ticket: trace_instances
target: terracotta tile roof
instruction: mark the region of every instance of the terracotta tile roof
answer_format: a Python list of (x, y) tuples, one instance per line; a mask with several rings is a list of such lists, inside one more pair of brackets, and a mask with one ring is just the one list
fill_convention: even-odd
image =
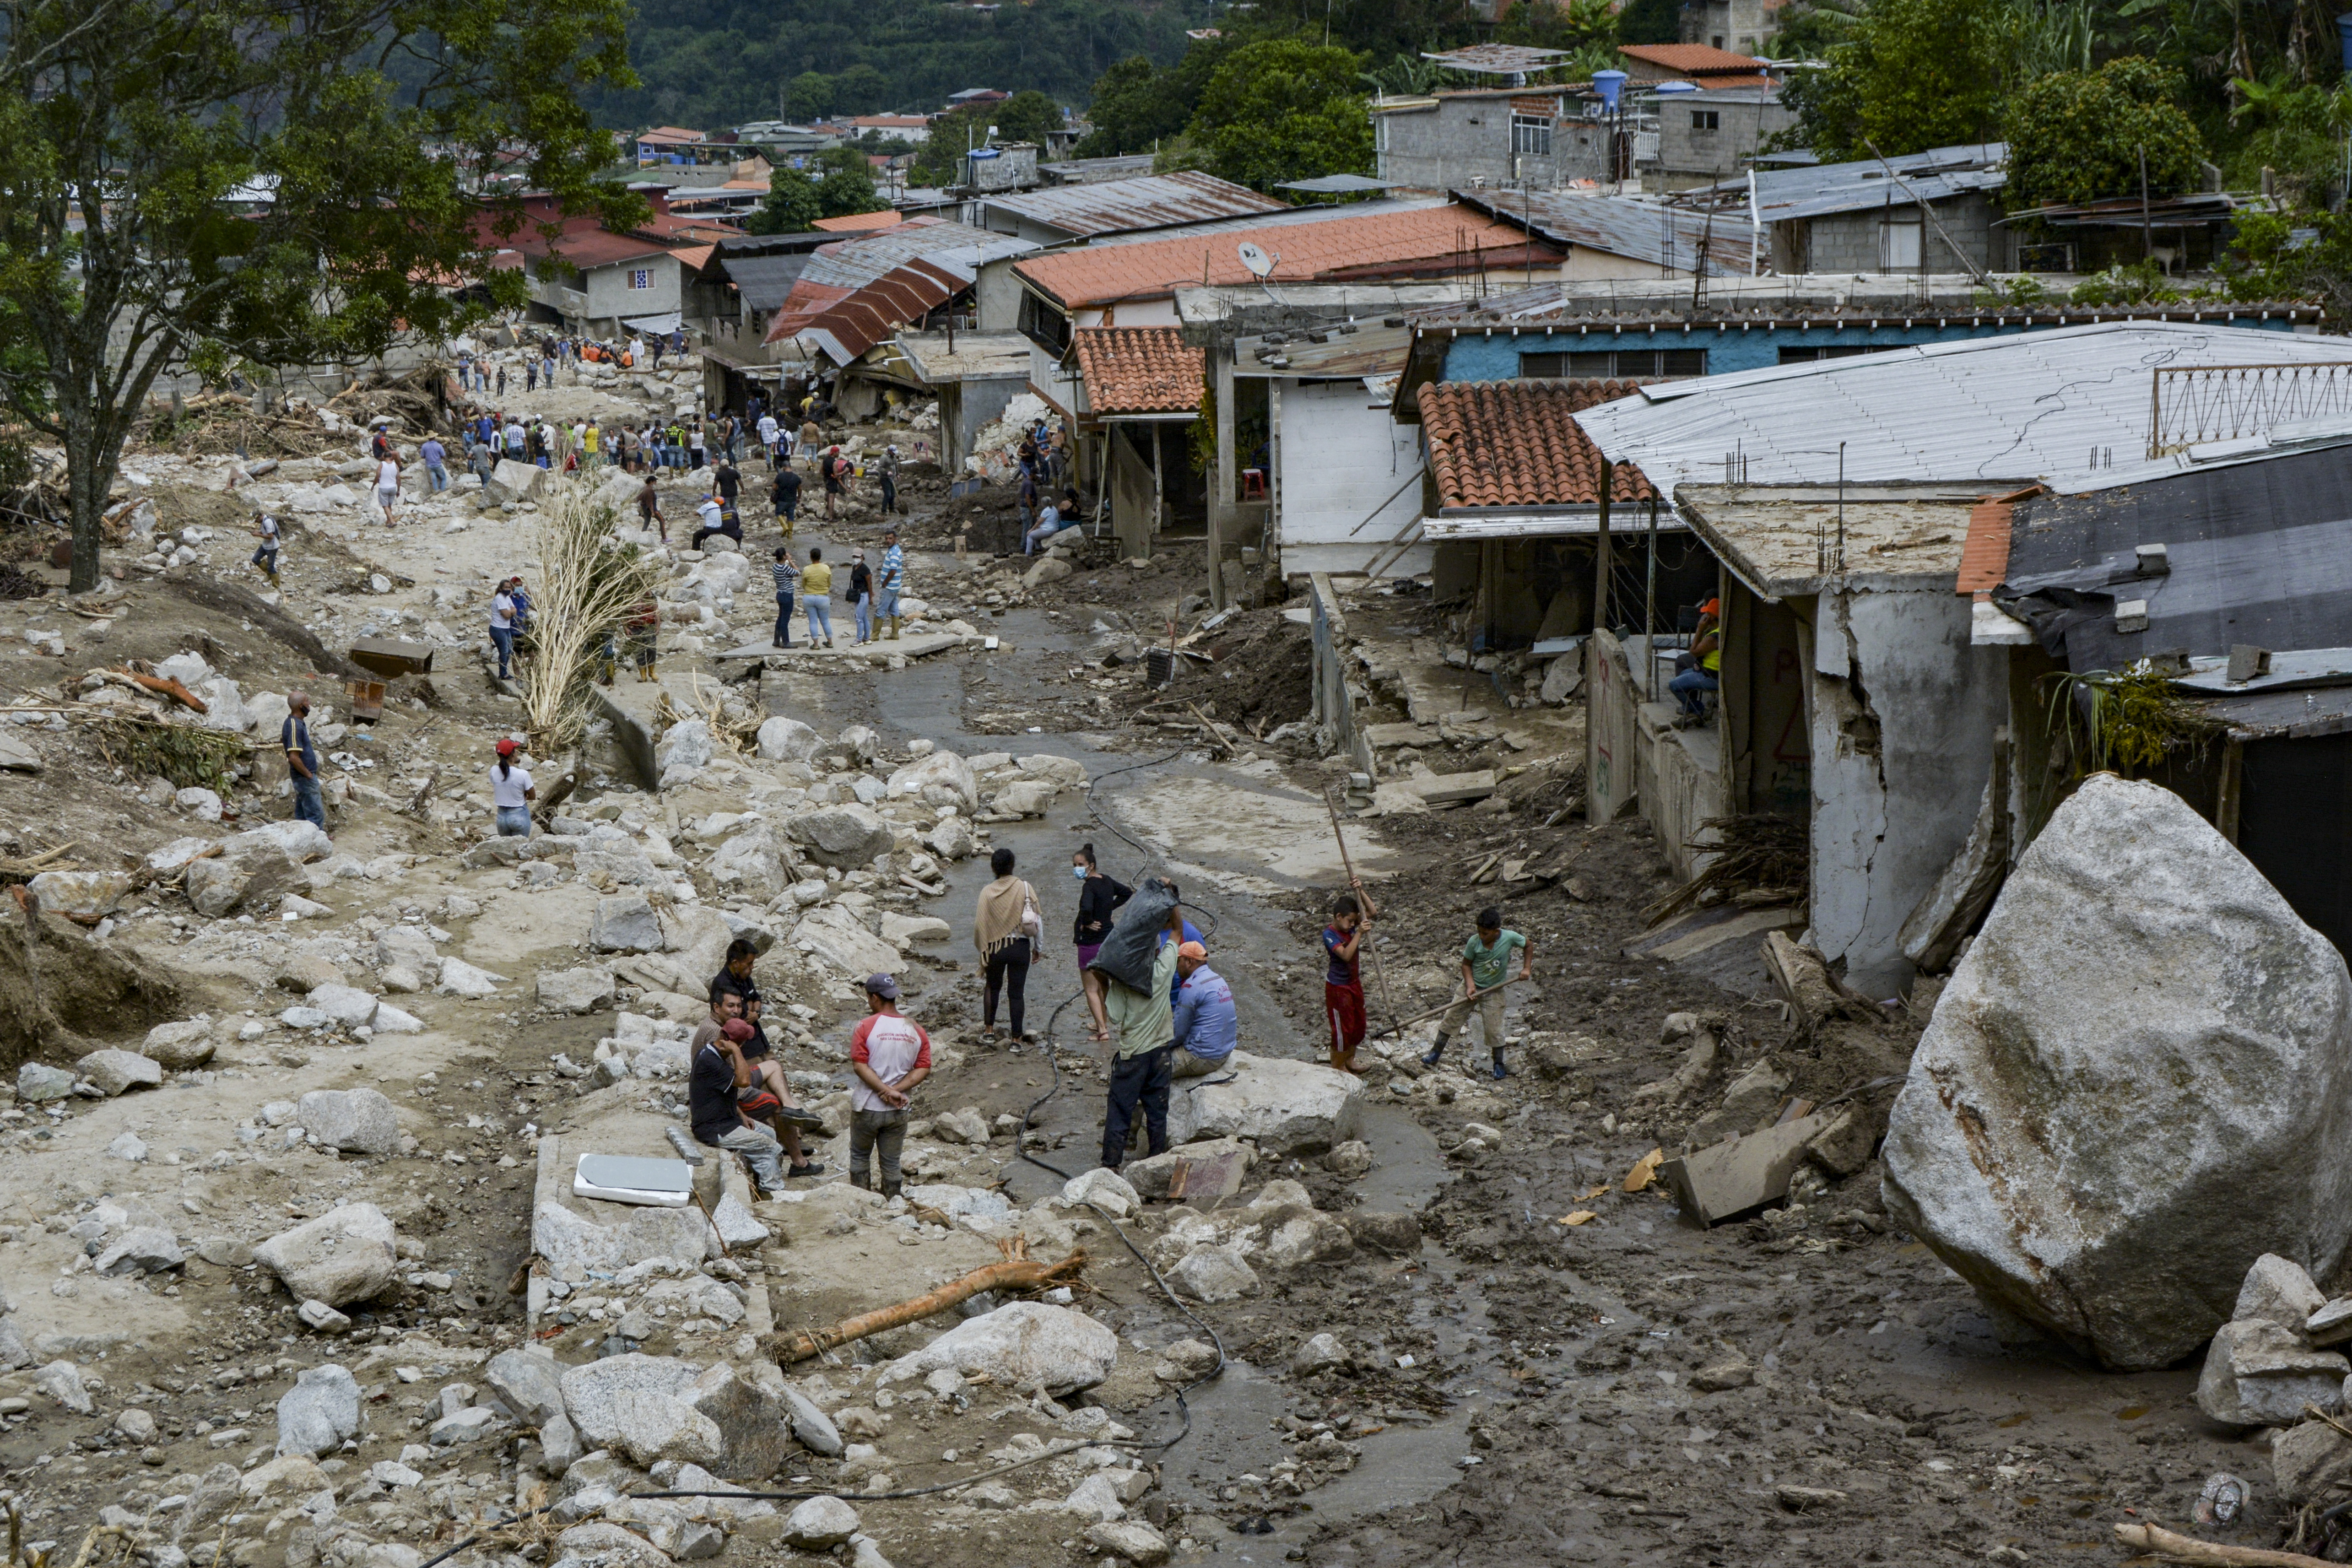
[(1271, 279), (1275, 285), (1344, 275), (1366, 278), (1416, 269), (1416, 264), (1446, 264), (1459, 251), (1466, 258), (1473, 245), (1488, 254), (1524, 247), (1527, 237), (1516, 227), (1451, 205), (1404, 211), (1118, 245), (1093, 245), (1020, 262), (1014, 271), (1066, 309), (1168, 296), (1186, 285), (1244, 287), (1253, 281), (1236, 250), (1246, 240), (1280, 258)]
[(1181, 329), (1173, 327), (1084, 328), (1073, 332), (1073, 345), (1091, 410), (1097, 415), (1191, 412), (1200, 407), (1204, 374), (1203, 351), (1183, 344)]
[(814, 220), (814, 229), (831, 232), (863, 232), (892, 227), (903, 221), (905, 215), (893, 209), (885, 209), (881, 211)]
[(2003, 496), (1986, 498), (1971, 509), (1957, 580), (1957, 592), (1964, 597), (1998, 589), (2007, 576), (2012, 537), (2013, 504), (2041, 490), (2036, 486)]
[[(1421, 387), (1417, 397), (1429, 447), (1429, 461), (1442, 509), (1596, 504), (1599, 498), (1601, 454), (1570, 416), (1582, 409), (1633, 395), (1640, 384), (1633, 381), (1522, 379), (1514, 381), (1433, 383)], [(1654, 493), (1644, 475), (1629, 465), (1618, 465), (1612, 473), (1612, 501), (1644, 500)]]
[(1620, 46), (1619, 54), (1626, 59), (1663, 70), (1678, 77), (1711, 77), (1759, 74), (1765, 70), (1764, 60), (1697, 43)]

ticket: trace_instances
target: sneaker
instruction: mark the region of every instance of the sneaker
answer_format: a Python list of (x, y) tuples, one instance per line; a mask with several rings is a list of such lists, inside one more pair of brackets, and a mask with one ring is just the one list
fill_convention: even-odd
[(813, 1176), (822, 1173), (825, 1168), (822, 1162), (813, 1160), (804, 1164), (787, 1167), (785, 1173), (787, 1179), (800, 1179)]
[(803, 1107), (783, 1107), (776, 1113), (780, 1119), (795, 1126), (807, 1129), (823, 1127), (823, 1118)]

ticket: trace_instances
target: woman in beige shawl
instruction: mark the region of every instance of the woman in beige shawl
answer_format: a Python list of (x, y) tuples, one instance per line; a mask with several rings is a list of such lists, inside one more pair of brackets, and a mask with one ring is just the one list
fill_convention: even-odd
[(1008, 994), (1010, 1034), (1025, 1044), (1031, 1037), (1024, 1030), (1025, 981), (1035, 943), (1042, 941), (1042, 920), (1034, 888), (1013, 874), (1016, 858), (1011, 848), (998, 847), (993, 853), (991, 865), (996, 879), (980, 893), (974, 921), (974, 939), (986, 975), (982, 1044), (995, 1044), (1000, 1038), (995, 1023), (1000, 988)]

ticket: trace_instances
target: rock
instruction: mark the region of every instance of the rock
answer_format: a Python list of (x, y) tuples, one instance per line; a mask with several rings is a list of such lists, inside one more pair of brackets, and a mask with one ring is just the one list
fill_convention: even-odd
[(794, 942), (807, 944), (814, 955), (858, 979), (874, 973), (894, 973), (901, 966), (901, 956), (896, 949), (866, 931), (854, 911), (839, 905), (828, 904), (812, 910), (800, 919), (792, 933)]
[(2299, 1419), (2306, 1403), (2329, 1411), (2339, 1403), (2344, 1378), (2352, 1374), (2352, 1363), (2339, 1352), (2311, 1349), (2297, 1333), (2273, 1322), (2260, 1319), (2225, 1323), (2214, 1333), (2196, 1392), (2197, 1405), (2215, 1421), (2236, 1426), (2286, 1425)]
[(158, 1432), (158, 1425), (152, 1414), (140, 1407), (131, 1406), (119, 1411), (113, 1424), (113, 1429), (130, 1441), (142, 1445), (152, 1441)]
[(1083, 1479), (1060, 1506), (1064, 1510), (1083, 1514), (1099, 1522), (1123, 1518), (1126, 1511), (1125, 1506), (1115, 1487), (1106, 1477), (1098, 1473)]
[(550, 471), (536, 465), (509, 458), (500, 458), (494, 466), (484, 492), (491, 500), (502, 504), (537, 499), (550, 478)]
[(1753, 1212), (1785, 1196), (1809, 1142), (1822, 1131), (1828, 1118), (1816, 1113), (1699, 1149), (1695, 1152), (1664, 1163), (1658, 1176), (1675, 1194), (1684, 1213), (1706, 1227)]
[[(656, 866), (645, 848), (624, 837), (594, 837), (573, 852), (575, 872), (582, 880), (602, 885), (604, 880), (615, 885), (667, 888), (675, 880), (668, 872)], [(521, 845), (524, 839), (488, 840), (477, 850), (499, 844)]]
[(1324, 1158), (1325, 1168), (1344, 1180), (1356, 1180), (1369, 1173), (1374, 1163), (1370, 1145), (1360, 1140), (1350, 1140), (1333, 1147)]
[(854, 1509), (835, 1496), (821, 1496), (799, 1502), (786, 1518), (782, 1537), (785, 1543), (803, 1552), (825, 1552), (849, 1540), (860, 1528), (859, 1517)]
[(2242, 1282), (2231, 1315), (2233, 1321), (2261, 1320), (2273, 1322), (2300, 1338), (2306, 1335), (2309, 1319), (2327, 1303), (2326, 1296), (2299, 1265), (2273, 1254), (2265, 1254), (2255, 1260)]
[(254, 1259), (275, 1273), (296, 1300), (317, 1299), (335, 1308), (372, 1297), (390, 1284), (397, 1264), (394, 1225), (374, 1204), (358, 1203), (341, 1205), (317, 1218), (273, 1237), (254, 1248)]
[(769, 1227), (758, 1220), (735, 1194), (729, 1194), (722, 1196), (711, 1212), (711, 1224), (721, 1243), (728, 1248), (756, 1246), (769, 1239), (773, 1235)]
[(145, 1162), (149, 1152), (148, 1145), (133, 1132), (126, 1131), (119, 1134), (109, 1144), (106, 1150), (106, 1156), (131, 1163)]
[(930, 943), (949, 941), (953, 933), (949, 922), (936, 917), (884, 913), (880, 921), (882, 939), (901, 950), (915, 943)]
[(422, 1033), (424, 1028), (423, 1020), (388, 1003), (379, 1003), (373, 1022), (373, 1032), (377, 1037)]
[(361, 1088), (346, 1090), (317, 1090), (304, 1094), (298, 1103), (296, 1121), (321, 1143), (339, 1151), (383, 1158), (398, 1152), (401, 1135), (397, 1116), (390, 1100), (375, 1089)]
[(184, 873), (184, 883), (193, 907), (209, 918), (220, 918), (240, 908), (261, 909), (289, 892), (306, 889), (309, 884), (299, 858), (275, 837), (241, 833), (225, 841), (221, 856), (191, 861)]
[[(965, 817), (976, 813), (979, 804), (978, 784), (971, 768), (963, 757), (947, 750), (937, 750), (894, 772), (887, 781), (887, 793), (892, 798), (911, 796), (936, 805), (954, 805)], [(941, 797), (933, 801), (930, 791), (941, 791)]]
[(1720, 1392), (1748, 1385), (1754, 1379), (1754, 1368), (1744, 1361), (1734, 1359), (1708, 1364), (1690, 1373), (1687, 1379), (1688, 1386), (1700, 1393)]
[(1117, 1172), (1098, 1167), (1083, 1173), (1066, 1183), (1061, 1194), (1064, 1202), (1074, 1205), (1090, 1203), (1105, 1209), (1115, 1218), (1125, 1218), (1139, 1210), (1142, 1201), (1135, 1188)]
[(210, 1018), (201, 1018), (157, 1025), (150, 1030), (141, 1049), (144, 1056), (169, 1070), (184, 1070), (201, 1066), (214, 1057), (215, 1050)]
[(113, 1277), (156, 1273), (179, 1267), (186, 1258), (171, 1231), (156, 1226), (139, 1226), (128, 1231), (95, 1258), (95, 1268), (101, 1276)]
[(1294, 1375), (1307, 1376), (1327, 1370), (1344, 1369), (1349, 1361), (1348, 1352), (1334, 1334), (1319, 1331), (1300, 1344), (1291, 1357), (1290, 1369)]
[(1239, 1192), (1254, 1163), (1256, 1152), (1251, 1145), (1234, 1138), (1191, 1142), (1160, 1155), (1131, 1159), (1123, 1165), (1121, 1173), (1141, 1198), (1151, 1201), (1213, 1203)]
[(377, 997), (352, 986), (337, 984), (318, 986), (305, 997), (306, 1005), (325, 1013), (337, 1025), (347, 1029), (373, 1025), (380, 1004)]
[(22, 1103), (43, 1103), (66, 1098), (71, 1094), (76, 1077), (73, 1072), (37, 1061), (26, 1061), (20, 1065), (16, 1077), (16, 1099)]
[(130, 873), (111, 871), (44, 871), (34, 876), (26, 885), (26, 890), (43, 910), (86, 921), (94, 921), (115, 910), (134, 885)]
[(159, 1062), (130, 1051), (109, 1049), (91, 1052), (79, 1059), (76, 1066), (80, 1077), (96, 1086), (108, 1097), (115, 1097), (132, 1089), (160, 1087), (164, 1072)]
[(488, 1436), (499, 1424), (498, 1413), (487, 1407), (477, 1406), (458, 1409), (445, 1415), (428, 1429), (427, 1443), (436, 1448), (455, 1447)]
[[(434, 986), (436, 994), (474, 999), (486, 998), (496, 994), (498, 988), (508, 977), (453, 958), (445, 958), (440, 963), (438, 978)], [(382, 1032), (382, 1014), (383, 1009), (380, 1008), (378, 1028)]]
[(1768, 1059), (1757, 1063), (1730, 1082), (1717, 1109), (1693, 1124), (1685, 1136), (1685, 1148), (1695, 1151), (1706, 1148), (1727, 1138), (1762, 1130), (1783, 1104), (1790, 1079)]
[(43, 771), (46, 764), (40, 753), (14, 735), (0, 735), (0, 770), (26, 773), (38, 773)]
[(531, 1348), (505, 1351), (491, 1358), (484, 1369), (485, 1380), (522, 1424), (542, 1427), (550, 1418), (562, 1415), (565, 1409), (560, 1378), (566, 1368), (546, 1351)]
[(570, 970), (543, 972), (536, 978), (539, 1005), (551, 1010), (569, 1014), (585, 1014), (611, 1005), (617, 995), (613, 973), (607, 968), (578, 968)]
[(699, 718), (683, 720), (665, 731), (656, 748), (656, 760), (657, 769), (666, 775), (675, 770), (694, 770), (708, 766), (713, 759), (715, 744), (707, 721)]
[(1066, 578), (1072, 574), (1074, 568), (1068, 561), (1049, 555), (1039, 559), (1023, 574), (1022, 582), (1024, 587), (1033, 588)]
[(1407, 1212), (1370, 1212), (1354, 1209), (1340, 1216), (1359, 1247), (1393, 1257), (1415, 1256), (1420, 1250), (1423, 1239), (1417, 1216)]
[(1837, 1108), (1805, 1145), (1804, 1159), (1837, 1177), (1857, 1174), (1875, 1154), (1881, 1125), (1877, 1118), (1864, 1108), (1851, 1103)]
[(1888, 1218), (1916, 1235), (1989, 1300), (2122, 1370), (2153, 1369), (2180, 1358), (2213, 1331), (2250, 1265), (2267, 1250), (2331, 1276), (2352, 1233), (2352, 983), (2335, 947), (2299, 921), (2274, 888), (2177, 795), (2156, 785), (2095, 775), (2063, 804), (2018, 861), (1976, 940), (1942, 992), (1894, 1109), (1884, 1149)]
[(324, 830), (313, 824), (299, 819), (290, 818), (267, 823), (235, 835), (223, 841), (223, 855), (236, 859), (268, 848), (277, 848), (302, 863), (321, 859), (333, 853), (332, 841)]
[(1312, 1062), (1258, 1057), (1236, 1049), (1229, 1058), (1232, 1081), (1179, 1080), (1171, 1100), (1169, 1136), (1179, 1144), (1202, 1139), (1236, 1138), (1251, 1140), (1264, 1154), (1315, 1154), (1356, 1136), (1363, 1095), (1362, 1081), (1354, 1075)]
[(664, 937), (659, 917), (647, 899), (641, 893), (630, 892), (599, 898), (593, 914), (588, 945), (597, 952), (655, 952), (662, 949)]
[(2352, 1340), (2352, 1297), (2333, 1300), (2313, 1313), (2305, 1325), (2305, 1337), (2313, 1344), (2324, 1346)]
[(821, 865), (846, 869), (863, 868), (893, 847), (896, 837), (890, 826), (872, 808), (859, 804), (839, 804), (803, 810), (787, 817), (782, 826), (792, 842), (806, 847), (808, 858)]
[(419, 927), (404, 923), (391, 926), (379, 934), (374, 944), (374, 961), (380, 971), (403, 965), (429, 976), (436, 972), (441, 958), (432, 939)]
[[(640, 1536), (614, 1522), (595, 1521), (571, 1526), (554, 1539), (557, 1568), (569, 1563), (573, 1568), (671, 1568), (673, 1560)], [(363, 1559), (362, 1568), (396, 1568)], [(416, 1568), (414, 1564), (397, 1568)]]
[(298, 1317), (307, 1327), (322, 1333), (337, 1335), (346, 1332), (351, 1326), (352, 1319), (324, 1302), (314, 1299), (303, 1301), (298, 1309)]
[(1237, 1247), (1211, 1245), (1194, 1248), (1166, 1271), (1169, 1284), (1178, 1294), (1198, 1301), (1214, 1304), (1257, 1293), (1261, 1282)]
[(991, 810), (998, 816), (1007, 817), (1024, 817), (1043, 816), (1058, 792), (1051, 781), (1024, 779), (1005, 785), (995, 792), (990, 802)]
[(573, 1266), (585, 1269), (618, 1269), (657, 1257), (689, 1263), (700, 1263), (710, 1247), (709, 1228), (698, 1210), (691, 1208), (646, 1207), (630, 1210), (626, 1221), (607, 1226), (582, 1217), (558, 1202), (540, 1203), (533, 1215), (532, 1249), (560, 1270)]
[(182, 874), (189, 864), (214, 849), (215, 841), (205, 837), (184, 837), (171, 840), (144, 856), (143, 865), (156, 879), (165, 880)]
[(1269, 1233), (1256, 1256), (1265, 1266), (1293, 1271), (1348, 1256), (1354, 1250), (1353, 1238), (1344, 1223), (1331, 1215), (1311, 1211), (1284, 1220)]
[(1057, 1396), (1098, 1384), (1108, 1375), (1118, 1355), (1118, 1337), (1095, 1319), (1075, 1310), (1036, 1302), (1015, 1302), (961, 1322), (919, 1351), (891, 1363), (883, 1374), (890, 1380), (918, 1379), (943, 1366), (969, 1377), (982, 1373), (1004, 1389), (1034, 1383)]
[(60, 1359), (42, 1366), (32, 1377), (32, 1386), (68, 1409), (80, 1415), (91, 1415), (95, 1407), (77, 1367), (73, 1362)]
[(783, 1383), (780, 1392), (787, 1410), (792, 1434), (803, 1447), (825, 1458), (839, 1458), (844, 1450), (844, 1440), (833, 1422), (819, 1406), (793, 1384)]
[(789, 717), (779, 715), (763, 720), (756, 732), (757, 755), (763, 760), (807, 763), (814, 759), (824, 743), (817, 732), (806, 724)]
[(2283, 1501), (2296, 1507), (2316, 1501), (2341, 1482), (2352, 1479), (2352, 1440), (2326, 1422), (2308, 1421), (2275, 1435), (2270, 1447), (2274, 1479)]
[(586, 1451), (568, 1416), (559, 1411), (541, 1423), (539, 1429), (541, 1450), (541, 1468), (548, 1476), (561, 1478)]
[(970, 819), (959, 814), (942, 818), (929, 830), (918, 836), (918, 840), (943, 860), (959, 861), (969, 858), (977, 851), (978, 842), (973, 826)]
[[(1132, 1519), (1095, 1523), (1085, 1531), (1085, 1540), (1101, 1552), (1118, 1557), (1140, 1568), (1158, 1568), (1169, 1561), (1171, 1551), (1165, 1538), (1150, 1524)], [(1033, 577), (1040, 568), (1032, 568)]]
[(331, 1363), (300, 1371), (294, 1387), (279, 1399), (277, 1407), (278, 1431), (277, 1454), (312, 1457), (331, 1451), (360, 1429), (360, 1389), (352, 1374), (341, 1365)]
[(688, 1362), (632, 1352), (564, 1368), (558, 1378), (566, 1415), (585, 1443), (599, 1447), (615, 1445), (622, 1430), (624, 1398), (662, 1397), (676, 1402), (693, 1387), (699, 1370)]
[(728, 839), (705, 866), (713, 881), (723, 888), (739, 888), (744, 896), (764, 902), (776, 897), (790, 882), (784, 866), (766, 828), (755, 827)]
[(704, 1370), (679, 1401), (709, 1420), (719, 1434), (725, 1459), (716, 1473), (734, 1479), (763, 1479), (782, 1467), (792, 1452), (793, 1406), (785, 1394), (783, 1381), (771, 1363), (759, 1369), (772, 1375), (767, 1378), (752, 1377), (723, 1363)]

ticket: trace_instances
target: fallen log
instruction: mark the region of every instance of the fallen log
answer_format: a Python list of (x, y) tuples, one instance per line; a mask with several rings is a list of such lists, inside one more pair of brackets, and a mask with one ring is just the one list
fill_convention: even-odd
[(1025, 1243), (1017, 1239), (1010, 1245), (999, 1243), (1007, 1254), (1003, 1261), (988, 1265), (907, 1300), (848, 1318), (826, 1328), (767, 1336), (762, 1348), (782, 1365), (811, 1359), (851, 1342), (933, 1316), (979, 1294), (992, 1291), (1036, 1291), (1076, 1280), (1083, 1268), (1086, 1254), (1076, 1251), (1057, 1264), (1048, 1265), (1025, 1257)]
[(2197, 1565), (2200, 1568), (2330, 1568), (2325, 1560), (2296, 1552), (2231, 1545), (2186, 1537), (2152, 1524), (2117, 1523), (2113, 1527), (2117, 1543), (2171, 1563)]
[(150, 692), (170, 696), (196, 713), (203, 714), (209, 712), (205, 700), (197, 697), (177, 679), (132, 672), (123, 672), (128, 681)]

